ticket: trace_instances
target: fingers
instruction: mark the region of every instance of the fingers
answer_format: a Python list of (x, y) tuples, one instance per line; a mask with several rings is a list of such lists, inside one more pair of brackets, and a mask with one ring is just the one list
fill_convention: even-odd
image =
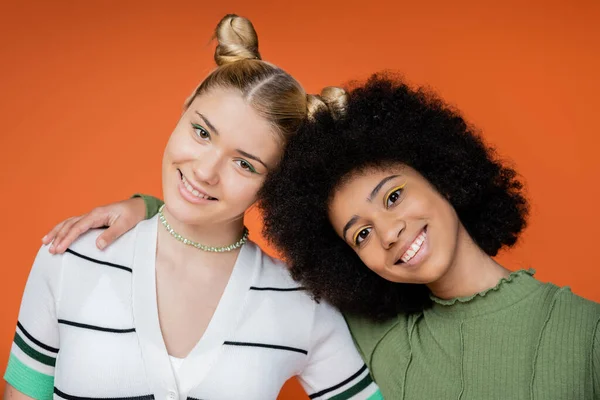
[(146, 207), (143, 199), (135, 198), (101, 207), (96, 208), (86, 215), (70, 218), (57, 225), (46, 235), (41, 239), (44, 244), (52, 243), (49, 250), (53, 254), (58, 254), (62, 253), (80, 236), (92, 228), (97, 228), (105, 226), (110, 227), (98, 237), (96, 241), (97, 247), (102, 250), (145, 218)]
[(113, 221), (109, 224), (110, 226), (97, 238), (96, 243), (97, 247), (102, 250), (107, 246), (113, 243), (113, 242), (135, 226), (135, 223), (126, 218), (119, 216)]
[[(76, 221), (68, 226), (63, 227), (56, 240), (56, 253), (63, 253), (75, 240), (83, 234), (91, 229), (109, 225), (110, 215), (112, 214), (103, 208), (95, 208), (92, 212), (81, 217)], [(63, 235), (59, 237), (60, 233)]]
[(79, 216), (75, 217), (72, 217), (63, 222), (61, 227), (56, 234), (50, 247), (49, 251), (53, 254), (58, 254), (63, 253), (66, 248), (65, 246), (64, 250), (60, 245), (65, 236), (66, 236), (73, 225), (83, 217)]
[(96, 244), (98, 248), (102, 250), (135, 226), (140, 222), (144, 220), (146, 212), (146, 205), (142, 198), (134, 198), (123, 201), (119, 204), (120, 208), (112, 207), (115, 211), (105, 224), (109, 226), (97, 239)]
[(46, 245), (52, 242), (55, 237), (56, 237), (57, 233), (61, 230), (63, 226), (70, 218), (66, 220), (61, 222), (54, 227), (50, 232), (45, 235), (42, 239), (43, 244)]

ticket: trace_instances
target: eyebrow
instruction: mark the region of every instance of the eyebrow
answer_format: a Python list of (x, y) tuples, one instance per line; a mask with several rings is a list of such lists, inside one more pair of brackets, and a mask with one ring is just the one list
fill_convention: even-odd
[(237, 152), (246, 157), (254, 160), (262, 164), (265, 168), (269, 170), (269, 167), (257, 156), (251, 154), (239, 149), (236, 149)]
[(212, 124), (204, 115), (197, 111), (194, 112), (201, 117), (204, 122), (208, 127), (211, 131), (212, 131), (218, 136), (220, 135), (217, 129)]
[(399, 176), (400, 175), (391, 175), (381, 180), (375, 187), (370, 194), (367, 199), (370, 202), (372, 202), (373, 198), (376, 197), (379, 192), (385, 183), (386, 183), (390, 180), (395, 178)]
[(353, 215), (351, 219), (347, 222), (343, 229), (343, 237), (346, 241), (346, 234), (350, 227), (351, 227), (356, 223), (359, 218), (357, 215)]

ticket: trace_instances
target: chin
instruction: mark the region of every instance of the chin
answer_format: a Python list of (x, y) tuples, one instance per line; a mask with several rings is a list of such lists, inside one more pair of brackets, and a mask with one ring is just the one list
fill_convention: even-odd
[(434, 260), (426, 260), (426, 261), (417, 265), (411, 266), (401, 264), (393, 266), (393, 269), (389, 269), (380, 274), (384, 279), (397, 283), (416, 284), (429, 284), (438, 280), (444, 276), (448, 269), (446, 263), (436, 262), (431, 262)]
[(196, 219), (199, 213), (198, 209), (193, 207), (193, 205), (181, 198), (178, 193), (174, 193), (164, 192), (164, 200), (168, 207), (168, 211), (173, 217), (182, 222), (189, 223)]
[(419, 277), (420, 283), (426, 284), (430, 284), (439, 281), (448, 272), (449, 268), (449, 264), (445, 262), (431, 262), (426, 265)]

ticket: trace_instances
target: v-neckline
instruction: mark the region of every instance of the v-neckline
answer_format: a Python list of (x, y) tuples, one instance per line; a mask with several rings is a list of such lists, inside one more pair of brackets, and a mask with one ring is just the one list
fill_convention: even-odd
[(167, 397), (173, 392), (179, 392), (180, 397), (187, 397), (189, 392), (203, 380), (217, 360), (223, 348), (223, 342), (232, 336), (243, 314), (249, 289), (256, 277), (259, 264), (256, 259), (256, 246), (248, 242), (241, 248), (226, 286), (215, 310), (203, 335), (183, 361), (179, 370), (179, 379), (181, 387), (178, 388), (160, 326), (157, 298), (156, 273), (156, 254), (158, 219), (155, 217), (138, 224), (133, 263), (133, 311), (136, 330), (139, 339), (147, 377), (155, 395)]

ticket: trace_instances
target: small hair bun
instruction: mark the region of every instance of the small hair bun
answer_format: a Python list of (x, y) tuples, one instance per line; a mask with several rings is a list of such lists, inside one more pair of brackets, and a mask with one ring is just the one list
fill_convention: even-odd
[(328, 111), (334, 119), (339, 119), (345, 115), (348, 98), (348, 94), (344, 89), (339, 87), (330, 86), (324, 88), (319, 95), (315, 95), (307, 94), (307, 116), (311, 119), (319, 112), (324, 111)]
[(215, 31), (215, 36), (218, 42), (214, 56), (215, 61), (218, 66), (243, 60), (252, 59), (262, 59), (258, 50), (258, 36), (250, 20), (233, 14), (227, 14), (218, 24)]

